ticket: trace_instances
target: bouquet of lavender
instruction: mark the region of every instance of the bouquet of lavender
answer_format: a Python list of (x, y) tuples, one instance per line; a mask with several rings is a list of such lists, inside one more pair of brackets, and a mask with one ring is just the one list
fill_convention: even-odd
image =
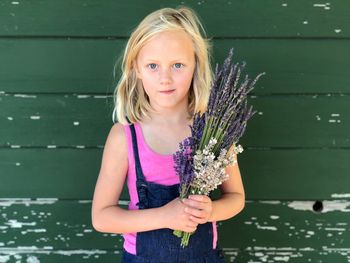
[[(189, 194), (200, 194), (207, 195), (229, 177), (225, 170), (226, 165), (233, 165), (237, 162), (232, 156), (239, 153), (243, 151), (242, 145), (235, 146), (244, 132), (248, 121), (257, 111), (252, 112), (252, 106), (247, 110), (247, 94), (253, 89), (256, 82), (265, 72), (259, 74), (253, 81), (249, 82), (247, 74), (244, 81), (239, 87), (238, 82), (241, 72), (246, 64), (244, 61), (241, 67), (237, 64), (231, 65), (231, 59), (233, 52), (233, 48), (231, 48), (229, 54), (220, 70), (216, 63), (215, 74), (207, 108), (202, 115), (198, 112), (194, 113), (193, 126), (190, 125), (191, 131), (191, 137), (186, 138), (179, 146), (179, 150), (173, 155), (176, 173), (180, 178), (180, 184), (179, 189), (180, 195), (180, 199), (188, 198)], [(192, 233), (185, 232), (178, 230), (174, 230), (173, 234), (181, 238), (181, 246), (184, 247), (188, 245), (189, 239)]]

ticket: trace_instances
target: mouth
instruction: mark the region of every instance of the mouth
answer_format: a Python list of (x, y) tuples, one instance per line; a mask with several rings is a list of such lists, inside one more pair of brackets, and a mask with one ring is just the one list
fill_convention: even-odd
[(173, 88), (172, 90), (159, 91), (161, 92), (159, 93), (169, 94), (175, 91)]

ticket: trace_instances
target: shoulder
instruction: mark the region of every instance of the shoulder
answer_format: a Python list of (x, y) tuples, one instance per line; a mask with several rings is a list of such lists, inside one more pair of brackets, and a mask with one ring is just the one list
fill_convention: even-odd
[(124, 178), (128, 168), (128, 149), (126, 137), (124, 129), (124, 125), (120, 124), (121, 123), (116, 123), (111, 127), (105, 143), (102, 158), (101, 172), (102, 176), (100, 177), (110, 177), (109, 181), (113, 179), (110, 178), (115, 178), (115, 175), (119, 175), (116, 177), (122, 177)]
[(120, 137), (125, 137), (125, 132), (126, 126), (128, 126), (129, 125), (124, 125), (120, 123), (114, 123), (110, 129), (109, 136), (113, 137), (111, 138)]
[(123, 158), (127, 157), (127, 152), (128, 150), (126, 130), (127, 126), (120, 123), (114, 123), (110, 129), (105, 145), (105, 152), (107, 152), (109, 156), (114, 156), (114, 158)]
[(128, 125), (124, 125), (120, 123), (114, 123), (110, 129), (107, 139), (106, 143), (110, 144), (111, 145), (116, 146), (119, 148), (126, 148), (122, 146), (127, 146), (127, 140), (126, 129)]

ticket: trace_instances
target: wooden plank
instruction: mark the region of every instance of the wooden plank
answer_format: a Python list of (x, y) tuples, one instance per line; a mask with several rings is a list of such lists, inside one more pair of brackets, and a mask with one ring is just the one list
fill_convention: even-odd
[[(87, 39), (0, 39), (0, 81), (1, 91), (15, 93), (92, 93), (102, 95), (111, 95), (121, 75), (119, 60), (127, 40)], [(247, 65), (241, 76), (247, 75), (252, 78), (261, 72), (266, 72), (266, 75), (262, 76), (251, 94), (260, 94), (281, 93), (285, 94), (330, 93), (349, 93), (350, 81), (348, 77), (348, 70), (350, 63), (349, 40), (333, 40), (321, 41), (313, 39), (294, 40), (286, 39), (214, 39), (213, 59), (212, 64), (215, 69), (215, 63), (222, 63), (231, 47), (235, 49), (233, 58), (235, 62), (247, 61)]]
[[(39, 147), (43, 148), (52, 147), (94, 148), (103, 146), (112, 124), (113, 101), (112, 96), (77, 94), (13, 94), (3, 93), (0, 97), (1, 110), (0, 115), (0, 146), (9, 148), (24, 147)], [(241, 144), (247, 148), (282, 149), (323, 148), (345, 148), (350, 146), (350, 121), (348, 113), (350, 112), (350, 95), (317, 95), (249, 95), (248, 102), (258, 112), (249, 120), (245, 133), (241, 139)]]
[[(247, 200), (265, 199), (281, 199), (288, 200), (292, 198), (298, 200), (306, 198), (315, 200), (349, 198), (348, 177), (349, 173), (348, 158), (348, 150), (340, 149), (326, 149), (268, 150), (246, 149), (238, 158), (239, 165), (245, 189)], [(102, 149), (71, 149), (67, 148), (47, 149), (25, 148), (21, 149), (0, 149), (1, 180), (0, 193), (0, 198), (13, 198), (17, 197), (34, 198), (48, 197), (68, 199), (91, 199), (99, 171)], [(125, 183), (121, 198), (129, 200), (128, 191)]]
[(169, 1), (165, 2), (160, 0), (148, 1), (136, 0), (127, 2), (121, 1), (106, 0), (98, 4), (84, 0), (78, 0), (73, 3), (69, 1), (58, 1), (22, 2), (5, 0), (0, 3), (0, 16), (1, 20), (0, 35), (7, 36), (24, 37), (36, 35), (45, 37), (49, 36), (60, 37), (72, 36), (77, 37), (126, 37), (135, 26), (149, 13), (159, 8), (166, 7), (174, 7), (183, 4), (193, 8), (199, 15), (209, 35), (216, 37), (286, 37), (291, 38), (298, 37), (316, 37), (339, 38), (349, 37), (349, 31), (350, 19), (348, 15), (349, 5), (348, 1), (336, 0), (323, 3), (304, 1), (288, 2), (268, 0), (262, 2), (257, 0), (235, 1)]
[[(308, 262), (307, 259), (318, 260), (330, 260), (327, 262), (346, 262), (350, 257), (350, 249), (349, 222), (350, 202), (343, 200), (324, 200), (322, 212), (314, 212), (312, 200), (294, 200), (288, 201), (271, 200), (267, 201), (247, 201), (243, 211), (229, 220), (218, 222), (219, 246), (223, 248), (227, 262), (246, 262), (253, 259), (262, 262)], [(110, 262), (113, 258), (118, 259), (123, 242), (122, 236), (118, 234), (96, 232), (91, 225), (91, 200), (29, 199), (14, 199), (0, 199), (0, 213), (2, 217), (0, 225), (1, 240), (0, 244), (0, 259), (8, 259), (15, 256), (19, 258), (31, 257), (41, 261), (26, 261), (30, 262), (38, 262), (50, 259), (53, 263), (63, 259), (69, 262), (78, 262), (78, 260), (90, 262)], [(122, 200), (119, 204), (122, 208), (126, 209), (127, 202)]]

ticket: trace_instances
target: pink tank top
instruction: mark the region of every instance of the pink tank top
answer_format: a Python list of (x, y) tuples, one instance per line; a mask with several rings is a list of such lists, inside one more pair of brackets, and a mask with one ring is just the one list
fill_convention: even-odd
[[(179, 183), (179, 178), (176, 174), (174, 167), (174, 163), (172, 154), (168, 155), (159, 154), (152, 150), (146, 143), (143, 136), (142, 129), (139, 123), (134, 123), (135, 128), (139, 154), (142, 170), (146, 180), (152, 182), (165, 185), (170, 185)], [(130, 198), (130, 202), (128, 206), (128, 210), (135, 210), (139, 208), (135, 205), (139, 202), (136, 187), (136, 175), (131, 133), (129, 125), (124, 125), (124, 128), (127, 140), (128, 148), (128, 165), (127, 184)], [(137, 233), (124, 233), (122, 235), (124, 239), (123, 247), (130, 253), (136, 255), (136, 237)], [(212, 222), (213, 228), (213, 249), (215, 249), (217, 244), (217, 230), (216, 221)], [(169, 171), (166, 173), (163, 171)]]

